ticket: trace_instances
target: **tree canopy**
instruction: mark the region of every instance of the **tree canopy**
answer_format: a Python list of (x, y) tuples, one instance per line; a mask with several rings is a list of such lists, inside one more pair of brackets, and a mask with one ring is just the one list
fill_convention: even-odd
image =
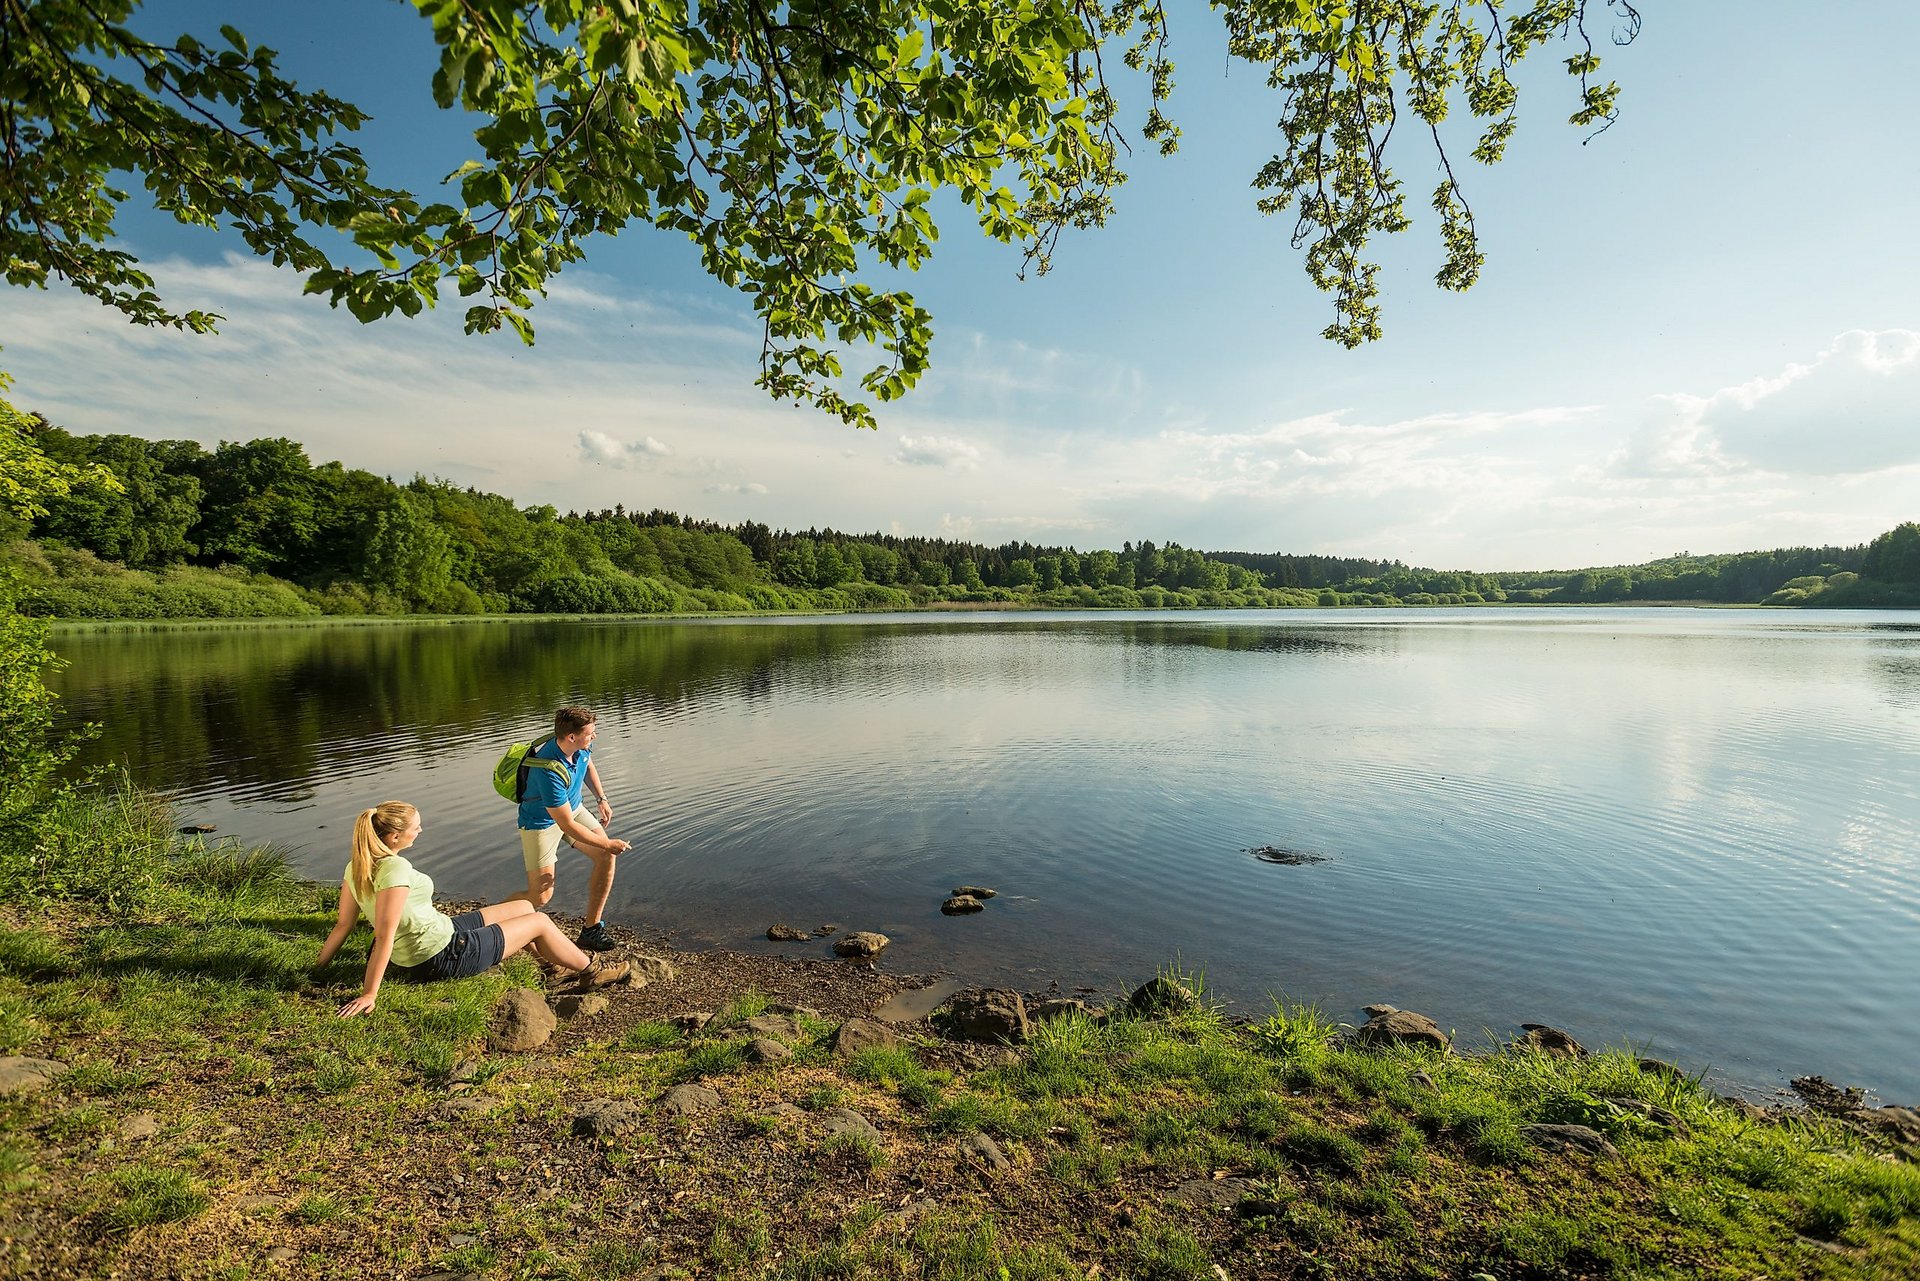
[[(220, 317), (170, 308), (114, 231), (130, 173), (153, 206), (185, 223), (233, 228), (256, 254), (305, 274), (305, 288), (365, 321), (433, 306), (446, 288), (469, 300), (468, 331), (514, 328), (529, 342), (534, 298), (593, 238), (642, 221), (692, 238), (710, 275), (749, 298), (764, 327), (759, 383), (775, 397), (805, 400), (860, 426), (875, 422), (865, 396), (889, 401), (911, 388), (928, 365), (932, 319), (908, 291), (874, 282), (925, 263), (939, 234), (929, 202), (950, 192), (990, 238), (1022, 246), (1029, 267), (1044, 272), (1063, 231), (1105, 223), (1129, 152), (1120, 96), (1138, 86), (1140, 135), (1166, 152), (1176, 147), (1167, 16), (1159, 0), (555, 0), (412, 0), (439, 48), (432, 100), (476, 114), (472, 153), (446, 157), (446, 190), (423, 195), (382, 182), (347, 137), (368, 121), (361, 109), (283, 75), (277, 55), (232, 28), (160, 38), (139, 23), (140, 0), (8, 0), (0, 5), (0, 248), (9, 283), (37, 287), (57, 278), (142, 323), (208, 330)], [(1600, 79), (1596, 40), (1630, 41), (1640, 16), (1623, 0), (1216, 0), (1234, 56), (1261, 68), (1276, 91), (1284, 148), (1256, 172), (1260, 209), (1289, 216), (1310, 278), (1334, 297), (1328, 337), (1351, 347), (1381, 334), (1371, 240), (1411, 225), (1387, 147), (1404, 113), (1431, 142), (1440, 179), (1430, 195), (1442, 232), (1441, 287), (1469, 287), (1484, 257), (1442, 125), (1457, 108), (1472, 117), (1472, 159), (1496, 162), (1516, 127), (1515, 63), (1555, 41), (1577, 86), (1572, 122), (1599, 130), (1612, 120), (1619, 88)], [(848, 375), (843, 355), (871, 366)]]

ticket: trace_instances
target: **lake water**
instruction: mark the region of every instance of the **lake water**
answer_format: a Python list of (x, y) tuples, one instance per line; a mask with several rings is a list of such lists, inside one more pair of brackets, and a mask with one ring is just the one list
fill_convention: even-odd
[[(182, 819), (216, 822), (222, 835), (281, 844), (315, 878), (340, 874), (354, 812), (389, 796), (413, 801), (425, 815), (418, 860), (448, 896), (500, 898), (524, 885), (512, 806), (489, 790), (490, 767), (509, 740), (534, 737), (562, 702), (600, 710), (597, 759), (628, 840), (609, 915), (682, 944), (825, 955), (827, 944), (766, 944), (768, 924), (878, 929), (894, 939), (883, 966), (1022, 986), (1120, 990), (1177, 961), (1249, 1014), (1276, 992), (1352, 1021), (1370, 1001), (1417, 1009), (1470, 1038), (1546, 1021), (1593, 1045), (1632, 1044), (1749, 1092), (1813, 1071), (1907, 1102), (1920, 1100), (1920, 619), (1902, 613), (1519, 609), (946, 615), (694, 622), (518, 622), (61, 635), (55, 643), (72, 666), (54, 680), (75, 713), (105, 725), (89, 759), (126, 761), (141, 781), (177, 792)], [(943, 918), (939, 902), (962, 882), (1001, 890), (981, 915)], [(581, 909), (586, 863), (563, 855), (558, 909)], [(1247, 851), (1270, 845), (1325, 857), (1305, 866), (1273, 866)]]

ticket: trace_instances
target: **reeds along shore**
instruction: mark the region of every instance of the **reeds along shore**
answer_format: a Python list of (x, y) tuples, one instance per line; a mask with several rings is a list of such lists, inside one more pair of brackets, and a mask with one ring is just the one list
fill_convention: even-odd
[(1059, 1278), (1428, 1277), (1909, 1277), (1920, 1274), (1920, 1177), (1910, 1148), (1811, 1110), (1758, 1116), (1620, 1052), (1561, 1058), (1525, 1048), (1472, 1057), (1390, 1042), (1363, 1049), (1312, 1010), (1280, 1009), (1253, 1024), (1230, 1024), (1197, 990), (1099, 1020), (1069, 1013), (1009, 1049), (966, 1048), (924, 1022), (863, 1038), (842, 1030), (898, 983), (840, 963), (670, 954), (645, 985), (612, 989), (606, 1007), (576, 1005), (537, 1051), (489, 1050), (489, 1024), (502, 997), (543, 986), (531, 960), (453, 984), (384, 986), (375, 1016), (342, 1021), (332, 1013), (364, 964), (365, 931), (324, 974), (311, 971), (333, 894), (294, 880), (277, 854), (180, 838), (162, 802), (119, 784), (70, 791), (0, 848), (0, 1045), (12, 1090), (0, 1102), (0, 1273), (24, 1278), (398, 1275)]

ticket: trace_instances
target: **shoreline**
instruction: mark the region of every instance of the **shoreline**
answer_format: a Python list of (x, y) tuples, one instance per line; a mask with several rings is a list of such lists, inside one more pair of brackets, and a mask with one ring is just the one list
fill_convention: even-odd
[[(1852, 1118), (1859, 1102), (1819, 1081), (1791, 1113), (1714, 1099), (1693, 1080), (1619, 1052), (1577, 1053), (1550, 1035), (1488, 1054), (1450, 1053), (1420, 1016), (1377, 1006), (1363, 1027), (1345, 1032), (1305, 1008), (1234, 1021), (1167, 972), (1098, 1011), (1043, 994), (963, 995), (943, 1017), (877, 1021), (874, 1009), (927, 979), (853, 961), (663, 947), (661, 937), (613, 927), (637, 972), (630, 982), (583, 995), (557, 990), (530, 957), (452, 983), (384, 984), (374, 1013), (344, 1021), (332, 1012), (359, 985), (369, 935), (360, 928), (325, 973), (309, 970), (332, 917), (333, 885), (295, 880), (271, 853), (173, 841), (145, 900), (105, 912), (90, 898), (0, 910), (0, 1270), (28, 1281), (111, 1276), (130, 1281), (391, 1274), (462, 1281), (525, 1277), (766, 1278), (897, 1276), (1022, 1278), (1477, 1277), (1579, 1281), (1762, 1273), (1868, 1279), (1911, 1275), (1920, 1258), (1920, 1115), (1896, 1109), (1907, 1133)], [(148, 825), (172, 818), (136, 796)]]

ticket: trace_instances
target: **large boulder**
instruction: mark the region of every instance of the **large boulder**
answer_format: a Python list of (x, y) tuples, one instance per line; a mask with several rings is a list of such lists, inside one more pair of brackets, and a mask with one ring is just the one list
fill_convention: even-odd
[(891, 941), (886, 935), (871, 931), (855, 931), (838, 938), (833, 945), (833, 949), (839, 956), (862, 958), (877, 956)]
[(947, 1004), (945, 1020), (947, 1028), (956, 1039), (980, 1042), (1012, 1042), (1024, 1040), (1029, 1033), (1030, 1025), (1023, 997), (1017, 992), (1004, 989), (971, 989), (957, 994)]
[(68, 1065), (58, 1061), (26, 1056), (2, 1056), (0, 1060), (0, 1095), (36, 1093), (46, 1088), (57, 1077), (68, 1070)]
[(1364, 1008), (1370, 1018), (1355, 1033), (1354, 1040), (1357, 1045), (1370, 1048), (1404, 1045), (1432, 1048), (1445, 1052), (1450, 1049), (1450, 1038), (1427, 1016), (1388, 1005), (1372, 1005)]
[(516, 988), (503, 995), (495, 1005), (491, 1014), (488, 1035), (488, 1046), (496, 1052), (516, 1053), (535, 1049), (545, 1044), (557, 1026), (556, 1016), (541, 994), (530, 989)]

